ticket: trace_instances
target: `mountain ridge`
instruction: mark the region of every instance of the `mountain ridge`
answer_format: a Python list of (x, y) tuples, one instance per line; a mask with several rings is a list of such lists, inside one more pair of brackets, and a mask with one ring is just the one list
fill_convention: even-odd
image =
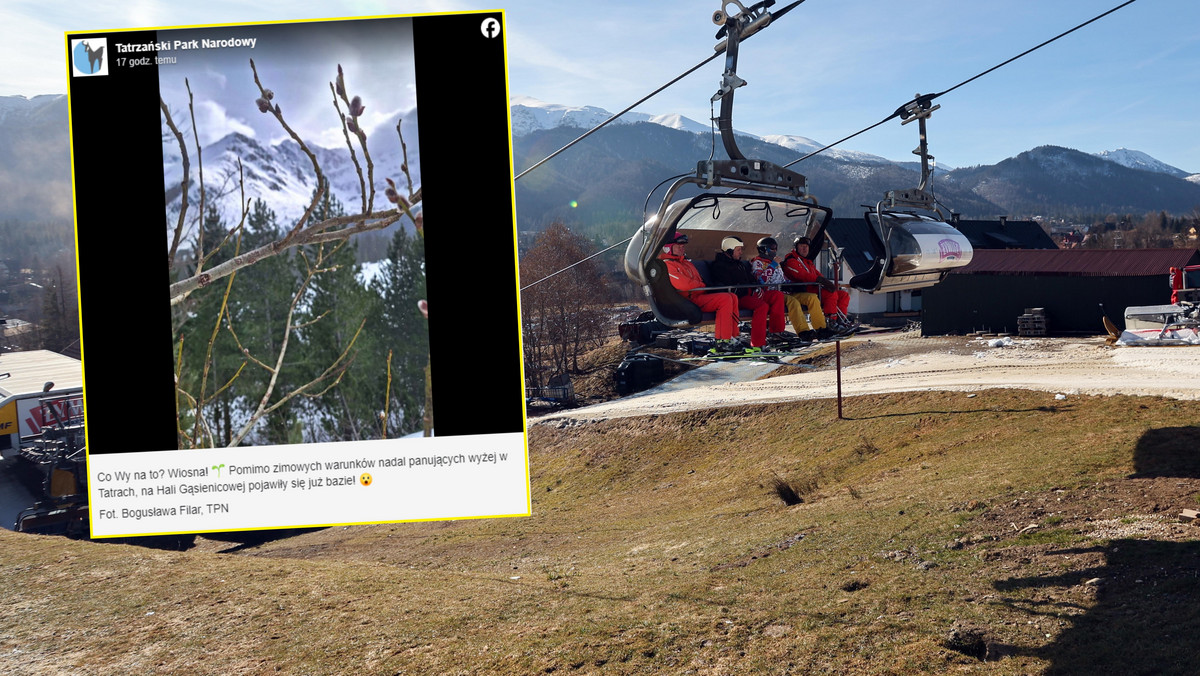
[[(1051, 215), (1058, 216), (1157, 211), (1188, 213), (1200, 203), (1200, 178), (1131, 149), (1092, 154), (1055, 146), (1042, 146), (991, 165), (936, 170), (932, 188), (942, 202), (967, 217)], [(609, 125), (515, 185), (520, 230), (536, 230), (555, 218), (611, 231), (614, 236), (642, 218), (646, 195), (667, 176), (694, 172), (697, 161), (707, 158), (713, 149), (707, 126), (678, 115), (631, 114), (630, 120)], [(0, 96), (0, 218), (23, 221), (71, 218), (71, 176), (66, 95)], [(842, 214), (856, 214), (862, 204), (874, 204), (888, 190), (914, 187), (919, 181), (918, 165), (855, 151), (832, 149), (792, 167), (807, 175), (812, 193)], [(302, 206), (296, 210), (272, 204), (283, 221), (297, 217), (314, 189), (311, 165), (290, 142), (274, 146), (236, 135), (217, 142), (218, 150), (205, 149), (206, 176), (217, 177), (220, 166), (240, 157), (256, 184), (246, 195), (278, 198)], [(517, 96), (514, 100), (513, 163), (518, 172), (580, 136), (581, 124), (612, 117), (597, 107), (568, 107)], [(820, 146), (819, 141), (801, 136), (759, 136), (737, 133), (744, 154), (785, 165)], [(335, 193), (350, 211), (359, 209), (358, 178), (345, 149), (316, 149)], [(371, 138), (378, 204), (385, 177), (401, 180), (399, 143), (394, 134)], [(405, 114), (404, 128), (415, 182), (419, 183), (419, 126), (415, 110)], [(178, 200), (180, 176), (168, 168), (163, 183), (170, 199)], [(178, 146), (164, 144), (167, 165)], [(522, 115), (532, 121), (526, 133), (519, 133)]]

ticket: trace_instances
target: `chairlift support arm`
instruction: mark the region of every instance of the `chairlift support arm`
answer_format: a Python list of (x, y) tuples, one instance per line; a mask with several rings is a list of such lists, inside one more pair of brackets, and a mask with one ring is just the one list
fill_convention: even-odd
[[(740, 42), (769, 25), (774, 17), (767, 9), (775, 4), (775, 0), (763, 0), (747, 8), (738, 0), (723, 0), (721, 9), (713, 13), (712, 21), (721, 27), (715, 37), (724, 39), (713, 48), (718, 52), (725, 51), (725, 68), (719, 89), (712, 97), (712, 102), (721, 101), (720, 110), (716, 123), (721, 135), (723, 146), (730, 160), (710, 160), (697, 163), (697, 177), (706, 187), (743, 183), (775, 186), (797, 196), (804, 195), (806, 188), (804, 176), (769, 162), (747, 159), (737, 146), (732, 125), (732, 116), (735, 90), (748, 83), (736, 74)], [(799, 0), (781, 10), (777, 15), (782, 15), (804, 0)], [(736, 5), (738, 13), (731, 16), (729, 9), (731, 5)]]
[(912, 152), (921, 158), (922, 176), (918, 190), (923, 191), (927, 190), (930, 177), (930, 165), (929, 161), (935, 158), (928, 153), (926, 121), (934, 111), (940, 108), (940, 104), (931, 106), (933, 95), (922, 95), (917, 92), (913, 101), (901, 107), (897, 112), (902, 120), (901, 124), (905, 125), (914, 120), (918, 120), (919, 128), (919, 147)]

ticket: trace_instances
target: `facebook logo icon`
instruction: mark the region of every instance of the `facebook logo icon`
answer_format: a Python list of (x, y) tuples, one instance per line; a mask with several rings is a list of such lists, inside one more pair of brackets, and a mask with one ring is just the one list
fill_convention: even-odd
[(497, 19), (489, 17), (483, 21), (481, 28), (483, 35), (488, 38), (493, 38), (499, 36), (500, 32), (500, 23)]

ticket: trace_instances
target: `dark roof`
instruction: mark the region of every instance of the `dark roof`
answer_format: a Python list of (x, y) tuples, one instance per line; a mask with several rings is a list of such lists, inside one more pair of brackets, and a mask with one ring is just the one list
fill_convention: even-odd
[(834, 218), (830, 220), (826, 230), (826, 234), (835, 246), (843, 250), (845, 263), (853, 273), (858, 274), (870, 268), (874, 261), (874, 257), (871, 253), (872, 249), (869, 227), (866, 220), (861, 217), (856, 218)]
[(1037, 222), (1006, 220), (993, 221), (971, 220), (959, 220), (954, 226), (967, 237), (974, 249), (1057, 249), (1057, 245)]
[(1019, 250), (975, 249), (971, 263), (951, 274), (985, 274), (1047, 276), (1099, 276), (1110, 277), (1163, 275), (1165, 279), (1170, 267), (1181, 267), (1200, 263), (1200, 252), (1196, 249), (1117, 249)]

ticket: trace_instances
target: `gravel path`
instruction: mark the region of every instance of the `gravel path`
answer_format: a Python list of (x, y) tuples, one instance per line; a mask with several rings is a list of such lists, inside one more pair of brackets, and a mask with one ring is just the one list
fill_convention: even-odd
[[(1143, 395), (1193, 400), (1200, 399), (1200, 347), (1108, 347), (1102, 338), (1009, 338), (1003, 346), (992, 347), (988, 340), (964, 338), (922, 338), (914, 332), (853, 339), (844, 342), (843, 392), (846, 396), (907, 391), (972, 391), (1001, 387), (1053, 392), (1062, 394)], [(836, 397), (836, 369), (824, 368), (791, 375), (758, 380), (771, 368), (758, 364), (710, 364), (638, 395), (531, 419), (530, 423), (615, 418), (735, 405)]]

